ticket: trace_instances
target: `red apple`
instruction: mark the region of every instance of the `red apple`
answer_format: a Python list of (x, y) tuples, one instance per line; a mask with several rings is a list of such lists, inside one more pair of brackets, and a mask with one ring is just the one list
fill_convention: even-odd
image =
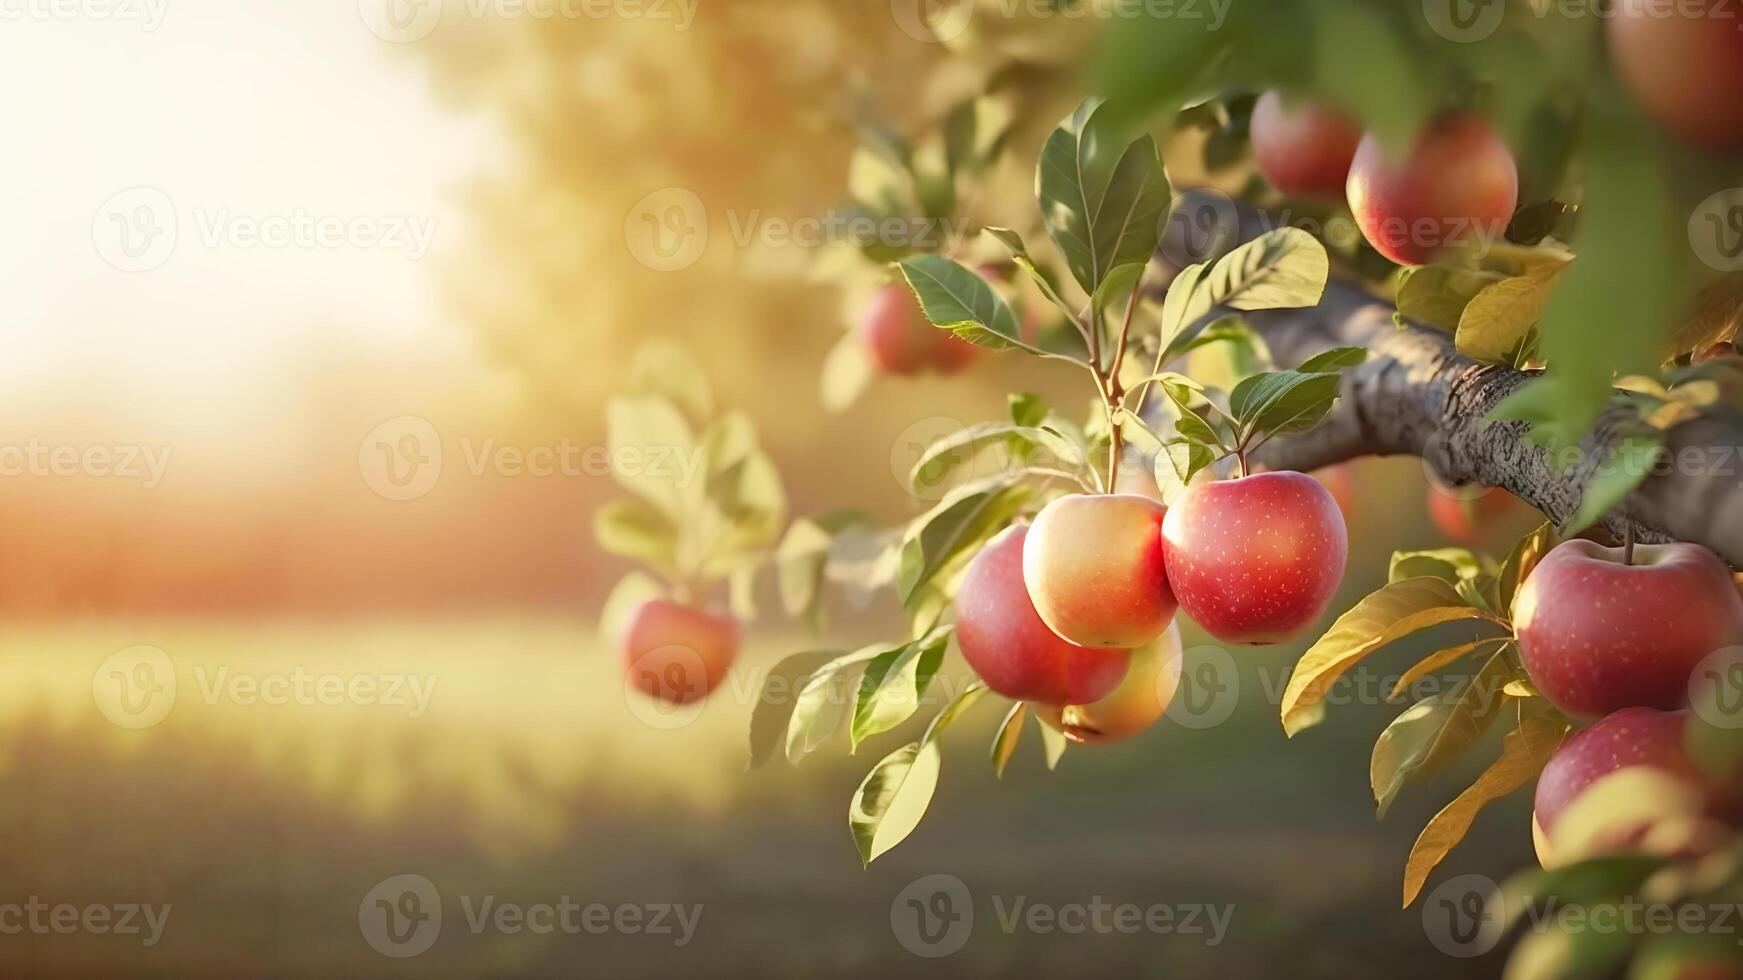
[(878, 289), (867, 304), (858, 323), (857, 334), (871, 361), (880, 371), (909, 377), (931, 368), (948, 375), (964, 370), (978, 355), (979, 348), (929, 323), (912, 291), (900, 283), (890, 283)]
[(1725, 0), (1695, 0), (1666, 5), (1662, 0), (1617, 0), (1606, 27), (1612, 68), (1625, 87), (1656, 121), (1689, 143), (1712, 150), (1734, 150), (1743, 146), (1743, 107), (1734, 96), (1743, 89), (1743, 35), (1734, 11)]
[(1709, 778), (1689, 759), (1684, 748), (1688, 711), (1661, 712), (1650, 708), (1627, 708), (1609, 715), (1572, 737), (1556, 751), (1540, 775), (1534, 795), (1533, 832), (1540, 862), (1550, 868), (1615, 851), (1636, 850), (1672, 855), (1700, 853), (1725, 835), (1721, 821), (1733, 813), (1739, 787)]
[(1160, 532), (1166, 508), (1152, 500), (1136, 494), (1073, 494), (1053, 500), (1036, 516), (1024, 547), (1024, 581), (1039, 616), (1057, 635), (1080, 646), (1132, 649), (1156, 639), (1171, 621), (1177, 605), (1167, 583)]
[(654, 698), (673, 704), (687, 704), (703, 699), (720, 683), (735, 659), (739, 644), (739, 627), (735, 620), (662, 599), (644, 601), (626, 616), (620, 632), (620, 652), (627, 682)]
[(1073, 645), (1048, 629), (1036, 611), (1023, 580), (1023, 553), (1029, 528), (1020, 525), (1007, 528), (984, 546), (968, 567), (955, 599), (956, 639), (964, 658), (993, 691), (1011, 699), (1056, 704), (1079, 704), (1097, 701), (1115, 689), (1126, 673), (1130, 659), (1129, 651), (1090, 648)]
[(1711, 551), (1694, 544), (1637, 545), (1633, 564), (1623, 564), (1623, 550), (1574, 539), (1555, 547), (1535, 568), (1515, 597), (1512, 617), (1523, 664), (1539, 692), (1570, 716), (1594, 717), (1632, 706), (1675, 708), (1684, 701), (1691, 675), (1705, 657), (1723, 648), (1743, 643), (1743, 603), (1727, 567)]
[(1212, 635), (1229, 643), (1262, 644), (1288, 639), (1315, 623), (1331, 601), (1341, 580), (1347, 558), (1347, 534), (1342, 514), (1330, 493), (1315, 479), (1297, 472), (1270, 472), (1189, 487), (1166, 513), (1163, 525), (1164, 557), (1169, 583), (1183, 611)]
[(1254, 104), (1249, 125), (1251, 143), (1257, 167), (1266, 180), (1283, 193), (1297, 197), (1338, 199), (1342, 196), (1351, 162), (1362, 136), (1361, 130), (1337, 109), (1311, 102), (1290, 107), (1276, 89), (1263, 93)]
[(1492, 524), (1506, 514), (1517, 499), (1507, 492), (1492, 488), (1452, 489), (1430, 485), (1427, 492), (1427, 508), (1432, 523), (1449, 539), (1464, 544), (1470, 544), (1478, 540)]
[(1132, 652), (1129, 671), (1118, 687), (1102, 699), (1086, 705), (1038, 705), (1034, 707), (1042, 721), (1065, 734), (1069, 739), (1084, 744), (1096, 744), (1122, 740), (1148, 728), (1163, 716), (1178, 690), (1183, 660), (1183, 647), (1178, 625), (1171, 622), (1160, 637)]
[(1738, 350), (1734, 343), (1727, 341), (1719, 341), (1696, 353), (1692, 359), (1694, 363), (1704, 363), (1723, 358), (1737, 357)]
[(1517, 204), (1518, 180), (1514, 157), (1481, 117), (1460, 113), (1442, 115), (1419, 133), (1402, 160), (1390, 155), (1373, 133), (1363, 138), (1351, 165), (1346, 187), (1349, 206), (1369, 243), (1385, 257), (1404, 265), (1426, 264), (1447, 251), (1479, 247), (1502, 236)]

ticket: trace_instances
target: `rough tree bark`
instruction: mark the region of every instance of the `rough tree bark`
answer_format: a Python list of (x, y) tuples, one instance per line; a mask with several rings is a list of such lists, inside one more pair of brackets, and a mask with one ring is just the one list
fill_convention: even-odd
[[(1393, 306), (1355, 286), (1333, 280), (1318, 308), (1245, 313), (1246, 320), (1265, 337), (1279, 364), (1291, 365), (1314, 353), (1340, 345), (1364, 346), (1372, 352), (1367, 363), (1346, 372), (1340, 401), (1324, 426), (1299, 436), (1275, 438), (1261, 447), (1255, 459), (1270, 467), (1308, 470), (1365, 455), (1407, 454), (1424, 458), (1445, 481), (1496, 486), (1515, 493), (1560, 526), (1577, 512), (1584, 484), (1618, 439), (1616, 415), (1606, 415), (1582, 444), (1579, 461), (1568, 471), (1527, 439), (1525, 423), (1484, 421), (1492, 408), (1532, 377), (1530, 373), (1478, 362), (1458, 353), (1448, 335), (1423, 326), (1396, 326)], [(1735, 567), (1743, 566), (1743, 432), (1729, 422), (1705, 418), (1679, 425), (1668, 434), (1665, 459), (1598, 529), (1619, 541), (1631, 524), (1638, 542), (1689, 541), (1706, 545)], [(1261, 232), (1267, 227), (1255, 211), (1197, 191), (1185, 194), (1177, 213), (1215, 214), (1240, 226), (1235, 237), (1219, 236), (1228, 248)], [(1181, 236), (1194, 232), (1190, 222), (1172, 222), (1161, 250), (1162, 257), (1194, 255)]]

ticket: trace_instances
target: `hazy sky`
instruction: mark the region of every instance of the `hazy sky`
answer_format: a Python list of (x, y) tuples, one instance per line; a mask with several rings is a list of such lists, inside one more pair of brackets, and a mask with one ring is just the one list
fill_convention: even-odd
[(360, 355), (464, 356), (466, 335), (441, 315), (434, 298), (435, 255), (464, 232), (453, 192), (489, 144), (479, 123), (451, 116), (429, 98), (418, 59), (367, 31), (355, 0), (260, 3), (231, 0), (0, 0), (0, 269), (0, 403), (42, 411), (119, 409), (169, 425), (246, 426), (283, 410), (290, 364), (356, 347)]

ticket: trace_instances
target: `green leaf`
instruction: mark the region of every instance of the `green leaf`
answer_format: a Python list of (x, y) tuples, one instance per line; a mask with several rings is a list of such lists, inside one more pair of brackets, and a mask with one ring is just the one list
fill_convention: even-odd
[(595, 536), (601, 549), (610, 554), (642, 561), (667, 575), (675, 574), (677, 542), (677, 531), (666, 514), (646, 501), (637, 499), (621, 499), (604, 504), (594, 514)]
[(873, 767), (854, 794), (848, 815), (850, 828), (863, 863), (867, 865), (909, 836), (922, 818), (936, 789), (941, 760), (938, 738), (942, 730), (985, 692), (985, 687), (977, 685), (966, 690), (936, 717), (920, 740), (896, 750)]
[(1296, 369), (1300, 372), (1307, 374), (1337, 371), (1348, 367), (1361, 365), (1367, 360), (1369, 353), (1365, 347), (1345, 346), (1330, 349), (1307, 359)]
[(867, 663), (861, 682), (850, 733), (851, 750), (856, 752), (860, 741), (892, 729), (913, 715), (942, 660), (953, 628), (945, 627), (934, 630), (922, 639), (879, 655)]
[(1165, 443), (1156, 457), (1153, 468), (1154, 475), (1165, 504), (1172, 505), (1185, 492), (1194, 476), (1200, 471), (1214, 464), (1217, 458), (1216, 451), (1203, 443), (1192, 440), (1176, 440)]
[(1446, 266), (1431, 265), (1408, 268), (1397, 292), (1396, 301), (1399, 312), (1414, 322), (1452, 333), (1457, 329), (1464, 309), (1483, 288), (1504, 278), (1501, 274)]
[(1413, 903), (1433, 870), (1467, 834), (1478, 812), (1489, 803), (1508, 795), (1533, 781), (1565, 738), (1568, 729), (1565, 720), (1548, 712), (1527, 715), (1504, 739), (1500, 756), (1473, 784), (1433, 817), (1414, 843), (1406, 862), (1403, 886), (1403, 906), (1407, 907)]
[(1525, 275), (1507, 278), (1487, 286), (1475, 295), (1462, 311), (1455, 334), (1455, 345), (1459, 352), (1479, 361), (1510, 365), (1519, 362), (1519, 352), (1529, 347), (1561, 267), (1552, 265), (1536, 266)]
[(759, 768), (771, 757), (787, 731), (796, 702), (796, 696), (804, 680), (824, 664), (841, 656), (839, 651), (816, 651), (796, 654), (783, 658), (764, 676), (752, 714), (749, 735), (749, 755), (746, 770)]
[(613, 460), (640, 460), (650, 465), (613, 466), (613, 475), (624, 488), (652, 503), (676, 521), (681, 521), (686, 508), (684, 491), (675, 465), (662, 468), (651, 465), (656, 460), (675, 460), (692, 451), (696, 444), (690, 425), (676, 406), (661, 397), (617, 397), (608, 400), (606, 407), (608, 449)]
[(794, 698), (786, 733), (786, 755), (790, 764), (796, 765), (808, 754), (824, 743), (839, 727), (845, 717), (851, 696), (848, 686), (856, 669), (874, 658), (897, 648), (901, 644), (876, 644), (831, 660), (814, 670), (804, 681)]
[(1034, 489), (1024, 484), (1004, 482), (1002, 478), (993, 482), (982, 482), (953, 489), (939, 504), (912, 522), (904, 539), (897, 591), (904, 606), (911, 609), (911, 600), (943, 570), (975, 551), (991, 536), (1006, 525), (1022, 506), (1032, 498)]
[(1497, 650), (1512, 642), (1509, 636), (1485, 638), (1453, 646), (1431, 653), (1401, 673), (1386, 697), (1394, 700), (1404, 697), (1409, 688), (1420, 679), (1453, 663), (1485, 647), (1493, 647)]
[(1049, 403), (1041, 396), (1031, 393), (1012, 393), (1008, 398), (1011, 421), (1017, 426), (1028, 427), (1041, 425), (1049, 413), (1050, 409)]
[(1388, 582), (1395, 582), (1409, 578), (1428, 576), (1439, 578), (1456, 585), (1460, 580), (1474, 580), (1483, 573), (1482, 562), (1469, 549), (1455, 547), (1393, 552), (1388, 569)]
[(1110, 116), (1101, 116), (1102, 100), (1088, 99), (1050, 135), (1043, 148), (1037, 170), (1036, 189), (1046, 227), (1077, 282), (1087, 294), (1096, 295), (1106, 278), (1118, 267), (1132, 263), (1145, 264), (1156, 249), (1172, 196), (1154, 139), (1146, 134), (1128, 142)]
[(1330, 411), (1338, 394), (1341, 377), (1338, 373), (1307, 373), (1284, 371), (1252, 375), (1236, 386), (1229, 398), (1230, 412), (1246, 435), (1257, 433), (1287, 434), (1304, 431), (1318, 425)]
[(1020, 234), (1008, 228), (990, 226), (982, 229), (1006, 246), (1016, 264), (1026, 272), (1042, 293), (1068, 320), (1076, 321), (1077, 314), (1058, 292), (1051, 280), (1042, 272), (1028, 252)]
[(1363, 599), (1336, 621), (1328, 632), (1299, 658), (1281, 701), (1281, 719), (1286, 733), (1291, 737), (1323, 720), (1324, 700), (1334, 682), (1368, 655), (1398, 639), (1431, 626), (1454, 621), (1478, 620), (1507, 625), (1489, 614), (1465, 604), (1452, 586), (1438, 578), (1422, 577), (1391, 583)]
[(1219, 307), (1240, 310), (1253, 310), (1312, 307), (1321, 300), (1329, 271), (1329, 260), (1323, 245), (1307, 232), (1291, 227), (1272, 230), (1230, 251), (1207, 270), (1203, 264), (1191, 266), (1177, 276), (1164, 301), (1161, 332), (1164, 364), (1177, 356), (1176, 344), (1192, 340), (1188, 328)]
[(1146, 269), (1146, 264), (1135, 262), (1119, 266), (1110, 271), (1096, 291), (1093, 301), (1098, 308), (1107, 309), (1128, 300), (1132, 291), (1136, 289)]
[(802, 518), (792, 524), (774, 554), (778, 587), (784, 611), (791, 617), (805, 617), (815, 631), (821, 628), (821, 591), (832, 546), (838, 534), (847, 528), (867, 524), (867, 518), (857, 511), (839, 510), (822, 515)]
[(1508, 701), (1502, 690), (1514, 671), (1505, 656), (1499, 652), (1489, 658), (1479, 670), (1448, 692), (1422, 700), (1404, 712), (1382, 732), (1375, 744), (1370, 761), (1370, 779), (1379, 817), (1383, 818), (1405, 783), (1434, 775), (1480, 739)]
[(636, 352), (630, 365), (630, 390), (637, 394), (665, 398), (683, 407), (693, 420), (701, 421), (714, 415), (714, 402), (707, 374), (697, 360), (679, 343), (665, 341), (646, 345)]
[(916, 295), (928, 320), (938, 327), (950, 330), (964, 340), (993, 350), (1018, 349), (1046, 356), (1053, 356), (1020, 340), (1018, 319), (1003, 298), (976, 272), (952, 260), (936, 255), (921, 255), (903, 260), (899, 266), (910, 287)]
[(858, 337), (851, 331), (844, 334), (826, 355), (820, 377), (820, 394), (823, 405), (829, 412), (840, 412), (854, 404), (875, 379), (876, 370)]
[(1572, 536), (1601, 520), (1621, 503), (1650, 473), (1661, 450), (1661, 435), (1650, 436), (1628, 436), (1613, 448), (1588, 481), (1583, 491), (1579, 510), (1562, 530), (1564, 536)]
[(952, 471), (970, 460), (980, 451), (995, 446), (1008, 446), (1022, 455), (1021, 463), (1062, 469), (1071, 472), (1083, 469), (1087, 462), (1080, 450), (1062, 435), (1041, 427), (992, 422), (978, 424), (961, 429), (930, 444), (917, 460), (908, 477), (910, 491), (917, 493), (937, 488), (944, 483)]
[(1019, 744), (1028, 710), (1028, 705), (1024, 702), (1015, 702), (1000, 725), (991, 747), (990, 757), (996, 778), (1002, 778), (1003, 772)]

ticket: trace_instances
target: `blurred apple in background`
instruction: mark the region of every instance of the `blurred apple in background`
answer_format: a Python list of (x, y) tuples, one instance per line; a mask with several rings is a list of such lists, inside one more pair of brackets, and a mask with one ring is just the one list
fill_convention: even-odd
[(1350, 165), (1362, 136), (1361, 128), (1333, 107), (1310, 102), (1290, 103), (1277, 89), (1264, 92), (1254, 104), (1249, 126), (1253, 154), (1258, 170), (1272, 186), (1288, 196), (1342, 201)]
[(620, 634), (620, 651), (627, 682), (653, 698), (672, 704), (689, 704), (705, 698), (726, 675), (737, 655), (740, 639), (739, 624), (733, 619), (662, 599), (644, 601), (626, 616)]

